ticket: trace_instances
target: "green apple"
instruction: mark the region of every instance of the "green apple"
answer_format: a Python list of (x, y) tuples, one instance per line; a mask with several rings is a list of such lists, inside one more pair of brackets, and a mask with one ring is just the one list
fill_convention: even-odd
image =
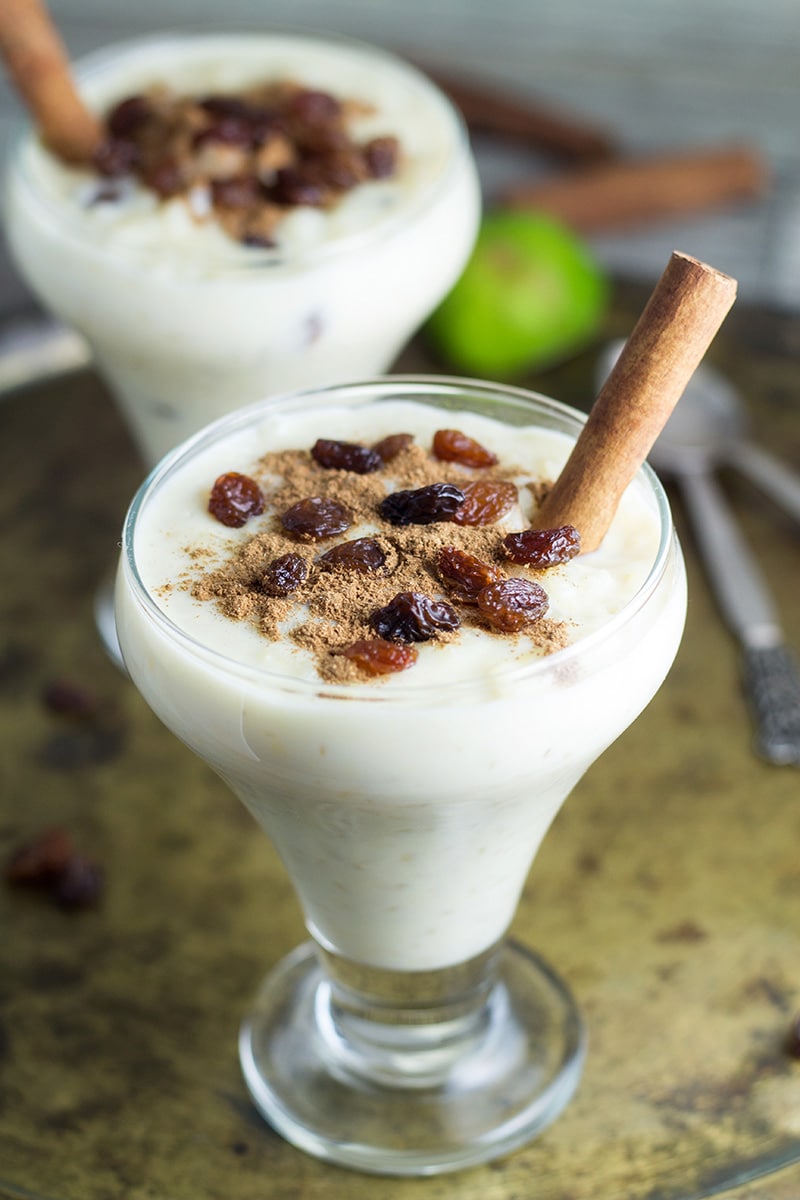
[(610, 290), (609, 282), (582, 239), (551, 216), (527, 211), (497, 211), (484, 217), (474, 251), (460, 279), (429, 320), (426, 330), (434, 350), (461, 372), (487, 377), (507, 377), (545, 366), (581, 348), (596, 333), (607, 306)]

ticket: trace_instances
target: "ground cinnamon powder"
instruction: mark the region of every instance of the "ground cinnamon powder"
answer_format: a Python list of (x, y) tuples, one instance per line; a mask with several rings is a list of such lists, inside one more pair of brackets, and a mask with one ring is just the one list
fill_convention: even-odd
[[(355, 663), (340, 652), (356, 640), (376, 636), (369, 626), (370, 615), (400, 592), (415, 591), (453, 603), (437, 572), (436, 557), (442, 546), (455, 546), (485, 561), (509, 566), (501, 548), (502, 531), (494, 526), (462, 526), (448, 520), (426, 525), (393, 526), (379, 515), (378, 504), (389, 492), (447, 482), (462, 486), (473, 479), (502, 479), (517, 468), (470, 469), (437, 460), (419, 444), (410, 445), (378, 471), (364, 475), (321, 467), (306, 449), (264, 454), (252, 474), (266, 494), (266, 514), (252, 521), (253, 533), (228, 559), (210, 569), (203, 547), (190, 548), (193, 567), (185, 583), (195, 599), (214, 602), (223, 616), (253, 623), (262, 635), (273, 640), (288, 637), (313, 655), (320, 677), (327, 682), (343, 682), (365, 678)], [(342, 503), (354, 517), (351, 529), (338, 537), (314, 542), (299, 540), (282, 527), (279, 516), (295, 503), (309, 497), (322, 497)], [(550, 653), (568, 643), (566, 625), (544, 617), (518, 635), (502, 634), (488, 627), (473, 605), (455, 604), (463, 626), (479, 626), (495, 637), (526, 637), (543, 653)], [(328, 568), (318, 560), (333, 544), (364, 536), (374, 538), (386, 556), (382, 567), (363, 573), (341, 565)], [(261, 582), (269, 564), (289, 552), (303, 557), (309, 572), (302, 584), (286, 596), (268, 595)], [(458, 640), (458, 631), (440, 634), (436, 642), (442, 645)], [(533, 480), (528, 485), (538, 500), (546, 484)]]

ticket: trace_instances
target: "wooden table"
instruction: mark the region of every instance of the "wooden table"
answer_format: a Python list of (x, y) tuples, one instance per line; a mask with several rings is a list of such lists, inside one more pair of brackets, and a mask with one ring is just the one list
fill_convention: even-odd
[[(63, 825), (106, 872), (106, 890), (97, 910), (65, 913), (40, 894), (0, 886), (0, 1196), (52, 1200), (319, 1200), (346, 1195), (351, 1200), (484, 1200), (689, 1200), (722, 1192), (731, 1200), (796, 1200), (800, 1192), (800, 1063), (786, 1052), (786, 1034), (800, 1005), (800, 773), (755, 758), (738, 682), (738, 653), (718, 617), (690, 541), (685, 537), (691, 592), (687, 632), (675, 668), (651, 707), (592, 770), (565, 806), (536, 861), (512, 932), (554, 963), (575, 991), (588, 1023), (591, 1045), (581, 1089), (565, 1113), (539, 1140), (504, 1161), (452, 1176), (415, 1181), (369, 1178), (321, 1164), (283, 1143), (252, 1110), (235, 1057), (238, 1020), (263, 974), (304, 935), (289, 884), (267, 840), (218, 780), (162, 727), (100, 649), (91, 617), (95, 585), (113, 561), (121, 519), (141, 470), (103, 386), (86, 374), (0, 403), (0, 606), (0, 856), (46, 825)], [(800, 468), (800, 321), (741, 310), (730, 319), (711, 356), (740, 382), (763, 442)], [(800, 647), (800, 531), (743, 483), (726, 477), (726, 487), (775, 590), (790, 639)], [(568, 402), (585, 403), (591, 394), (592, 353), (527, 382)], [(103, 704), (83, 719), (53, 712), (42, 699), (53, 680), (70, 680)], [(629, 330), (643, 297), (622, 287), (608, 335)], [(403, 365), (427, 365), (418, 347)]]

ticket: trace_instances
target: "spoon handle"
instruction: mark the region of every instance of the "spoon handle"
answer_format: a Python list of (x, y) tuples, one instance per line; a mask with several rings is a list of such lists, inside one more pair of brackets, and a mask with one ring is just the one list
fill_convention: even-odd
[(737, 469), (752, 482), (791, 517), (800, 524), (800, 475), (770, 453), (751, 442), (741, 440), (727, 447), (725, 451), (725, 460)]
[(46, 319), (35, 318), (14, 324), (0, 334), (0, 400), (6, 392), (40, 383), (89, 366), (90, 352), (84, 340), (79, 335), (60, 323)]
[(678, 477), (684, 500), (706, 568), (724, 618), (732, 631), (744, 645), (775, 645), (781, 640), (778, 614), (760, 568), (732, 516), (721, 491), (713, 477), (704, 470), (683, 471)]
[(800, 673), (791, 654), (785, 646), (777, 612), (760, 568), (731, 515), (716, 482), (707, 472), (683, 472), (679, 478), (686, 506), (722, 615), (744, 649), (744, 684), (747, 700), (756, 728), (756, 745), (759, 753), (771, 763), (800, 765)]
[(767, 647), (746, 647), (744, 653), (744, 674), (746, 695), (751, 705), (757, 728), (757, 748), (762, 757), (775, 764), (800, 765), (800, 676), (795, 658), (784, 645)]

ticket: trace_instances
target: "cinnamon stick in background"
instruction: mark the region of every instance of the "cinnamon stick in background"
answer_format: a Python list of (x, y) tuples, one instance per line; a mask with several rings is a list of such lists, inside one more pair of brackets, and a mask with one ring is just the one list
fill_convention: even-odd
[(490, 85), (451, 76), (433, 67), (424, 67), (425, 71), (450, 98), (459, 109), (471, 131), (491, 134), (522, 143), (533, 149), (569, 164), (591, 163), (607, 159), (615, 153), (615, 142), (608, 132), (589, 122), (542, 105), (531, 99), (498, 90)]
[(594, 405), (566, 465), (536, 516), (534, 527), (541, 529), (573, 525), (581, 534), (581, 553), (592, 551), (601, 544), (624, 491), (649, 452), (734, 301), (737, 287), (736, 280), (689, 256), (675, 252), (669, 262)]
[(0, 53), (5, 61), (12, 81), (31, 114), (49, 148), (65, 161), (76, 163), (88, 161), (101, 138), (100, 123), (87, 107), (77, 92), (63, 43), (42, 0), (0, 0)]
[(639, 159), (625, 159), (564, 175), (547, 182), (518, 183), (507, 188), (498, 199), (505, 206), (548, 212), (582, 234), (628, 229), (663, 219), (718, 209), (731, 202), (761, 199), (768, 189), (769, 174), (765, 161), (755, 149), (745, 146), (726, 146), (698, 151), (673, 153)]

